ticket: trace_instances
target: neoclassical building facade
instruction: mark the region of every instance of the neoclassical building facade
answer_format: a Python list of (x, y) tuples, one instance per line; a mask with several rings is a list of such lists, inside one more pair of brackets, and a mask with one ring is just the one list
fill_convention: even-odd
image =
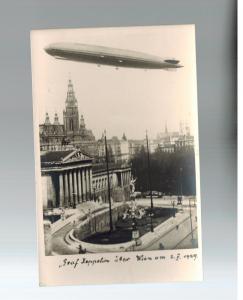
[[(72, 207), (77, 204), (88, 201), (97, 201), (108, 202), (108, 178), (106, 168), (104, 164), (92, 165), (92, 158), (85, 154), (81, 150), (77, 149), (75, 150), (55, 151), (51, 151), (41, 154), (41, 161), (42, 195), (44, 209), (59, 207)], [(127, 164), (112, 164), (109, 168), (109, 177), (111, 196), (113, 201), (124, 201), (129, 200), (130, 190), (131, 167)]]

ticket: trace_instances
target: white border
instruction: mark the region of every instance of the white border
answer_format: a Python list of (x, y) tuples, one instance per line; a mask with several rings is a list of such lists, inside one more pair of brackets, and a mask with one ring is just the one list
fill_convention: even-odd
[[(34, 48), (38, 47), (38, 34), (41, 31), (31, 31), (31, 38), (32, 75), (33, 93), (34, 134), (35, 150), (36, 189), (37, 206), (38, 247), (39, 261), (39, 269), (40, 285), (62, 285), (85, 284), (129, 283), (148, 282), (185, 281), (194, 281), (202, 280), (202, 253), (201, 230), (201, 210), (200, 189), (199, 154), (197, 93), (196, 64), (196, 55), (195, 42), (192, 51), (195, 63), (194, 76), (191, 84), (195, 96), (194, 109), (196, 126), (195, 141), (196, 188), (198, 208), (197, 206), (198, 220), (198, 249), (171, 250), (165, 251), (153, 251), (139, 252), (139, 254), (143, 254), (147, 256), (165, 255), (176, 254), (180, 252), (182, 256), (188, 254), (197, 253), (198, 259), (195, 263), (182, 260), (179, 264), (168, 259), (164, 262), (152, 261), (142, 264), (136, 262), (135, 257), (137, 252), (127, 252), (124, 256), (131, 257), (132, 261), (128, 264), (118, 265), (112, 261), (118, 253), (94, 254), (88, 254), (84, 256), (89, 259), (93, 259), (103, 256), (111, 259), (111, 263), (107, 265), (99, 265), (86, 269), (85, 266), (74, 272), (72, 268), (58, 269), (58, 267), (66, 257), (71, 260), (79, 259), (81, 255), (53, 256), (49, 257), (44, 254), (44, 236), (42, 222), (43, 218), (42, 209), (40, 160), (39, 139), (38, 112), (38, 106), (36, 94), (38, 92), (38, 88), (35, 83), (35, 78), (39, 62), (35, 54)], [(122, 29), (140, 30), (144, 31), (166, 27), (173, 27), (175, 26), (144, 26), (125, 28)], [(83, 30), (116, 30), (117, 28), (86, 28)], [(193, 26), (194, 40), (195, 38), (195, 25), (175, 25), (178, 26)], [(72, 29), (63, 29), (66, 33)]]

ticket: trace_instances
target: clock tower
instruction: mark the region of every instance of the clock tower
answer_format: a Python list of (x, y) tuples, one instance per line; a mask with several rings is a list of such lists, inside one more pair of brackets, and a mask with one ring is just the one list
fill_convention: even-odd
[(68, 88), (67, 95), (65, 103), (65, 109), (63, 112), (64, 128), (66, 132), (67, 136), (73, 136), (78, 134), (79, 132), (79, 121), (78, 104), (75, 95), (72, 83), (70, 79), (68, 83)]

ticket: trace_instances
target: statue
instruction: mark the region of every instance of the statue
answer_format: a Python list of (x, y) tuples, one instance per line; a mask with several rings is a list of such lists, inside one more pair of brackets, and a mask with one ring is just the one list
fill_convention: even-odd
[(138, 178), (135, 178), (131, 177), (130, 186), (130, 190), (132, 195), (135, 191), (135, 183), (137, 179)]

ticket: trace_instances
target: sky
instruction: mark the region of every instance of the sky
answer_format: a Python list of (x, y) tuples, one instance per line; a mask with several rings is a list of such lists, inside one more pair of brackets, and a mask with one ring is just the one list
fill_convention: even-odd
[[(197, 100), (196, 77), (195, 40), (193, 25), (181, 25), (179, 26), (168, 26), (117, 28), (44, 30), (33, 31), (31, 35), (33, 94), (40, 123), (44, 123), (46, 111), (48, 112), (52, 123), (56, 112), (58, 114), (60, 123), (63, 123), (63, 111), (65, 107), (68, 80), (72, 79), (79, 109), (79, 115), (83, 114), (87, 128), (92, 130), (97, 139), (102, 136), (102, 131), (106, 130), (108, 138), (114, 136), (121, 137), (124, 132), (129, 139), (143, 139), (147, 130), (150, 137), (155, 138), (158, 132), (164, 131), (166, 123), (169, 131), (179, 131), (179, 121), (187, 121), (193, 135), (197, 129)], [(174, 71), (158, 70), (149, 70), (126, 68), (117, 68), (110, 66), (98, 66), (94, 64), (82, 63), (56, 59), (45, 52), (44, 48), (50, 44), (57, 42), (71, 42), (105, 46), (136, 51), (158, 56), (162, 58), (174, 58), (179, 60), (183, 67)]]

